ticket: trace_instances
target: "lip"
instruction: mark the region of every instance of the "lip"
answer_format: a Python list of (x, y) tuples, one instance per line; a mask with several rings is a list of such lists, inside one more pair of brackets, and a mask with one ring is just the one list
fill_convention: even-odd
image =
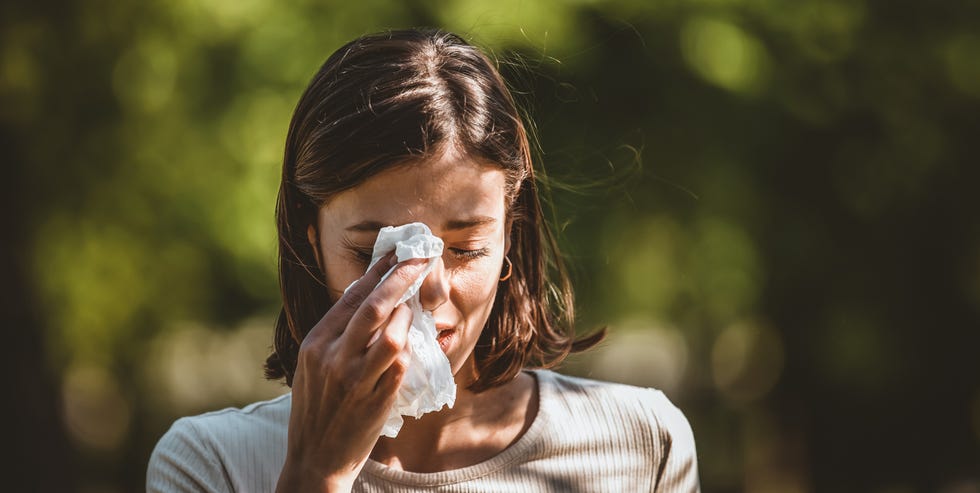
[(447, 353), (449, 348), (456, 337), (457, 331), (453, 326), (447, 325), (437, 325), (437, 342), (444, 353)]

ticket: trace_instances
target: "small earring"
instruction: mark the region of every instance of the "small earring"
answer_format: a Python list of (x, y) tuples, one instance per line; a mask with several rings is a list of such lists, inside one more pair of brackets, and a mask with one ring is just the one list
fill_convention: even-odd
[(499, 281), (505, 281), (509, 279), (511, 277), (513, 269), (513, 266), (511, 262), (507, 256), (506, 255), (504, 259), (506, 262), (508, 267), (507, 274), (499, 279)]

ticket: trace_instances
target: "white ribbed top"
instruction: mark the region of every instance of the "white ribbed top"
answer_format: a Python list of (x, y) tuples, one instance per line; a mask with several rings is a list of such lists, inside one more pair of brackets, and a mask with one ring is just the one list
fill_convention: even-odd
[[(433, 473), (416, 473), (393, 469), (369, 459), (354, 486), (354, 492), (515, 492), (548, 491), (686, 492), (699, 491), (695, 445), (688, 419), (659, 391), (566, 376), (546, 370), (532, 370), (539, 388), (539, 410), (527, 433), (498, 455), (469, 467)], [(147, 477), (148, 492), (273, 492), (285, 459), (288, 421), (291, 401), (289, 394), (238, 409), (231, 408), (178, 420), (161, 439), (151, 457)]]

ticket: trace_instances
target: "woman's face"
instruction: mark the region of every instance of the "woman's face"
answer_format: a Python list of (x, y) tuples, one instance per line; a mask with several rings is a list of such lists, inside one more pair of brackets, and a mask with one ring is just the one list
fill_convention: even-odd
[[(331, 301), (336, 303), (347, 286), (363, 275), (368, 266), (379, 228), (415, 222), (425, 223), (445, 244), (444, 252), (420, 288), (419, 294), (422, 308), (432, 311), (442, 348), (447, 355), (458, 384), (465, 385), (475, 377), (472, 352), (491, 311), (504, 259), (510, 247), (509, 230), (505, 210), (505, 173), (500, 169), (448, 151), (441, 157), (380, 173), (354, 188), (334, 196), (318, 211), (319, 250)], [(317, 240), (315, 231), (309, 229), (310, 242)]]

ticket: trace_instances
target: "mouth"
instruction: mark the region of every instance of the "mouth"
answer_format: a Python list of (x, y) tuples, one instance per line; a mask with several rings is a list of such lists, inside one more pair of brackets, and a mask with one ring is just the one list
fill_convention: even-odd
[(456, 329), (449, 327), (443, 328), (438, 328), (437, 339), (438, 344), (444, 353), (446, 353), (455, 338), (458, 331)]

